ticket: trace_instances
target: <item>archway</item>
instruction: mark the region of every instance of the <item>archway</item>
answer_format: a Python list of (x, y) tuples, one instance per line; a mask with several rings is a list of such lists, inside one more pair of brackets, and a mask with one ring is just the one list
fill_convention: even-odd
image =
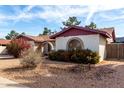
[(79, 38), (72, 38), (68, 41), (67, 46), (67, 50), (80, 50), (84, 49), (84, 45), (81, 39)]
[(46, 55), (52, 50), (54, 50), (54, 47), (52, 43), (50, 42), (43, 42), (42, 44), (42, 48), (43, 50), (42, 51), (44, 55)]

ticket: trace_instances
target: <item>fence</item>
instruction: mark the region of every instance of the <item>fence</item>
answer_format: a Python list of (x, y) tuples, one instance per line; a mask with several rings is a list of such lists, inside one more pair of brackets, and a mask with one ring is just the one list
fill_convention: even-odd
[(107, 56), (107, 58), (111, 58), (124, 59), (124, 43), (113, 43), (111, 44), (107, 44), (106, 46), (107, 52), (106, 50)]

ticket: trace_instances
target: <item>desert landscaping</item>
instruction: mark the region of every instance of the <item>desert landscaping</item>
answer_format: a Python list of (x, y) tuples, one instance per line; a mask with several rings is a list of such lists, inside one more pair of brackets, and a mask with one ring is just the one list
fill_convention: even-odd
[(0, 76), (14, 81), (19, 83), (28, 87), (37, 88), (75, 88), (96, 88), (94, 87), (101, 88), (123, 88), (124, 86), (124, 72), (123, 74), (124, 68), (124, 60), (118, 60), (108, 61), (110, 60), (100, 62), (100, 63), (93, 65), (91, 65), (91, 69), (89, 70), (87, 67), (87, 65), (78, 64), (74, 63), (67, 63), (63, 62), (51, 61), (47, 59), (44, 59), (43, 63), (38, 65), (35, 69), (33, 68), (24, 68), (22, 69), (19, 61), (21, 61), (18, 59), (0, 59)]

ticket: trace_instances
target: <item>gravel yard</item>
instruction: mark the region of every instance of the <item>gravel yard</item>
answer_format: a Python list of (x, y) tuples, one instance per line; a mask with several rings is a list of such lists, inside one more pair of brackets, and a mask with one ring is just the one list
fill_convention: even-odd
[(41, 66), (39, 65), (36, 69), (24, 68), (22, 69), (19, 63), (19, 60), (17, 59), (0, 59), (0, 76), (20, 83), (21, 84), (29, 87), (42, 88), (46, 87), (51, 88), (72, 88), (87, 88), (85, 87), (92, 88), (96, 87), (99, 88), (106, 88), (111, 87), (116, 88), (123, 87), (124, 89), (124, 60), (120, 61), (114, 61), (116, 60), (110, 61), (105, 61), (100, 63), (96, 65), (91, 66), (91, 70), (87, 70), (86, 68), (80, 70), (79, 68), (78, 70), (78, 65), (73, 63), (54, 62), (48, 60), (44, 60), (43, 66), (42, 64)]

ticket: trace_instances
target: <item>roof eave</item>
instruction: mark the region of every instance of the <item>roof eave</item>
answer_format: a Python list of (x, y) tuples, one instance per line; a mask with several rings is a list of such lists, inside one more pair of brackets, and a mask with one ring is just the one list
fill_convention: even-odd
[(85, 28), (81, 27), (83, 28), (79, 27), (75, 26), (76, 27), (73, 26), (68, 28), (67, 28), (62, 31), (59, 32), (55, 34), (50, 36), (50, 39), (54, 39), (61, 34), (68, 30), (72, 28), (81, 29), (94, 32), (95, 33), (101, 34), (102, 35), (108, 38), (113, 38), (109, 35), (111, 34), (108, 34), (106, 31), (106, 33), (96, 29), (95, 30), (93, 29)]

